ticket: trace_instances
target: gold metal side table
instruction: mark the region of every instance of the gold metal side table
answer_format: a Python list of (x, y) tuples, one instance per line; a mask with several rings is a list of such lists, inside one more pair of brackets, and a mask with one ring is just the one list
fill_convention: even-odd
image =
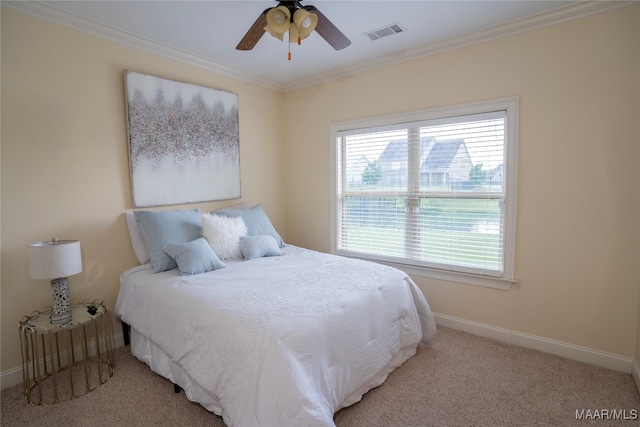
[(72, 306), (72, 321), (63, 325), (54, 325), (50, 323), (51, 308), (41, 312), (37, 311), (21, 319), (19, 326), (21, 343), (24, 392), (24, 397), (29, 403), (37, 405), (51, 404), (72, 399), (88, 393), (108, 381), (115, 371), (115, 357), (111, 315), (105, 303), (97, 300), (90, 302), (86, 301)]

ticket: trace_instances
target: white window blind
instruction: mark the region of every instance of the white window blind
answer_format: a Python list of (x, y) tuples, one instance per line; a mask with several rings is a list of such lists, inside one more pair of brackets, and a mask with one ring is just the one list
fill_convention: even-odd
[(366, 123), (343, 124), (335, 128), (335, 249), (337, 253), (433, 270), (514, 281), (513, 257), (515, 224), (515, 178), (516, 156), (509, 156), (509, 150), (515, 151), (515, 134), (507, 130), (515, 121), (512, 98), (508, 104), (492, 103), (461, 107), (458, 113), (455, 109), (437, 110), (412, 114), (409, 121), (372, 120)]

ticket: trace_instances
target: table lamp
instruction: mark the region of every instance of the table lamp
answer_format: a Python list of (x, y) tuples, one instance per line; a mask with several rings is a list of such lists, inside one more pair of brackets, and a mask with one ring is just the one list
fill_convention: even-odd
[(42, 241), (30, 244), (28, 248), (28, 254), (29, 274), (32, 279), (50, 279), (53, 303), (50, 318), (51, 324), (66, 324), (72, 320), (72, 315), (69, 292), (69, 276), (82, 272), (82, 262), (80, 244), (79, 240), (59, 240), (54, 238), (50, 241)]

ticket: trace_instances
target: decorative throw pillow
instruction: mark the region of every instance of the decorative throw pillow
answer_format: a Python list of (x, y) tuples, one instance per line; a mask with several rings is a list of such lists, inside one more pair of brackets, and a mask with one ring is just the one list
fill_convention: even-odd
[(151, 211), (134, 211), (135, 219), (140, 226), (149, 258), (150, 258), (154, 273), (173, 269), (177, 267), (176, 262), (168, 255), (163, 250), (166, 245), (172, 243), (181, 243), (194, 240), (201, 236), (202, 225), (200, 208), (191, 210)]
[(144, 264), (149, 263), (150, 259), (146, 249), (143, 235), (140, 227), (135, 218), (134, 212), (130, 211), (125, 213), (126, 222), (130, 237), (130, 239), (134, 253), (140, 264)]
[(208, 242), (215, 253), (221, 260), (238, 259), (243, 257), (239, 247), (240, 238), (247, 236), (247, 228), (242, 218), (211, 214), (202, 214), (202, 235)]
[(243, 257), (247, 260), (271, 256), (280, 256), (282, 253), (275, 238), (270, 235), (260, 235), (258, 236), (248, 236), (241, 239), (239, 244)]
[(199, 274), (217, 269), (226, 268), (225, 264), (221, 261), (213, 251), (206, 240), (202, 237), (190, 242), (171, 244), (165, 245), (164, 250), (169, 256), (175, 260), (182, 275), (192, 275)]
[(259, 204), (251, 208), (234, 210), (230, 209), (223, 209), (219, 211), (214, 211), (213, 213), (218, 215), (232, 217), (241, 217), (244, 221), (247, 227), (247, 236), (269, 235), (273, 236), (276, 240), (278, 247), (284, 247), (284, 242), (273, 226), (260, 204)]

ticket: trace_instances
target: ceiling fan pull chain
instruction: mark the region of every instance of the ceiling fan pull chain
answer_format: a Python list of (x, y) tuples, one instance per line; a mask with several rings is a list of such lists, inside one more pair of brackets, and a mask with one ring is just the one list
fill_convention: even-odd
[(291, 53), (290, 47), (290, 43), (287, 43), (288, 47), (288, 60), (290, 61), (292, 56)]

